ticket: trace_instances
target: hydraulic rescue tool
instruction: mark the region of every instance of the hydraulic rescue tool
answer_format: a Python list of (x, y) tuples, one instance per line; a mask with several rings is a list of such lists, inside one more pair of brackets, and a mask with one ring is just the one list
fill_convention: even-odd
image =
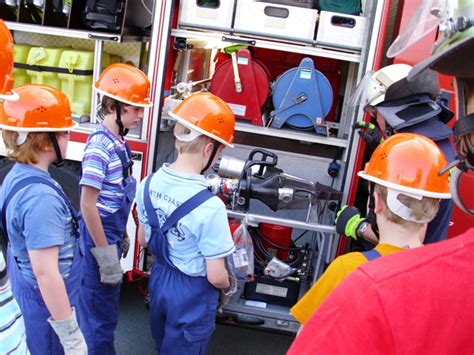
[(342, 192), (318, 182), (313, 182), (285, 173), (277, 167), (278, 158), (276, 154), (262, 149), (253, 149), (249, 155), (248, 159), (244, 161), (231, 157), (223, 156), (215, 168), (217, 175), (212, 174), (207, 176), (208, 184), (213, 192), (228, 197), (232, 209), (248, 211), (250, 199), (257, 199), (274, 211), (292, 209), (310, 209), (320, 201), (340, 201), (342, 197)]

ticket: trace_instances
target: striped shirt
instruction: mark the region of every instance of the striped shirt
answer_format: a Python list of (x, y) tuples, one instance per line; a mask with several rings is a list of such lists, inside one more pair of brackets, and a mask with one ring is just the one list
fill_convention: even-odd
[(82, 164), (82, 177), (80, 181), (81, 186), (85, 185), (91, 187), (100, 191), (97, 202), (97, 206), (100, 216), (104, 217), (112, 214), (118, 210), (122, 204), (124, 195), (123, 176), (123, 168), (120, 159), (115, 150), (116, 146), (125, 152), (125, 142), (121, 140), (103, 125), (100, 125), (96, 131), (106, 131), (115, 138), (113, 141), (104, 134), (91, 134), (85, 148)]
[(6, 272), (6, 264), (4, 259), (3, 252), (0, 251), (0, 354), (29, 354), (26, 343), (24, 322), (22, 314), (16, 301), (13, 296)]

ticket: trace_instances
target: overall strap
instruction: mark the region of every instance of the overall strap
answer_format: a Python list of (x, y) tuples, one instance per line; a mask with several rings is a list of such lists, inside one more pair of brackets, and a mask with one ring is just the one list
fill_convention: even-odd
[(21, 180), (14, 185), (9, 193), (6, 198), (2, 207), (2, 212), (1, 221), (6, 239), (8, 240), (8, 235), (6, 227), (6, 210), (11, 200), (17, 192), (26, 187), (32, 184), (39, 183), (44, 184), (53, 188), (64, 201), (69, 209), (75, 225), (75, 228), (77, 228), (78, 222), (78, 214), (76, 210), (72, 205), (68, 197), (64, 193), (62, 189), (57, 186), (52, 182), (42, 177), (38, 176), (32, 176)]
[(132, 154), (127, 142), (124, 142), (126, 153), (117, 146), (116, 142), (116, 138), (110, 133), (106, 130), (99, 130), (92, 133), (89, 137), (89, 141), (93, 137), (99, 135), (103, 135), (107, 137), (114, 145), (114, 149), (120, 160), (123, 168), (123, 175), (124, 179), (125, 179), (132, 175), (132, 171), (133, 161), (131, 158)]
[(362, 253), (367, 259), (369, 261), (375, 260), (376, 259), (382, 256), (377, 250), (373, 249), (372, 250), (366, 251)]
[[(204, 189), (193, 196), (173, 211), (170, 215), (166, 220), (161, 228), (164, 235), (166, 234), (168, 230), (172, 227), (183, 217), (215, 195), (207, 189)], [(152, 228), (160, 228), (159, 223), (155, 210), (152, 205), (149, 190), (149, 186), (151, 179), (153, 175), (150, 175), (147, 179), (145, 183), (144, 192), (144, 203), (149, 223)]]
[(202, 204), (215, 195), (206, 188), (193, 196), (173, 211), (162, 226), (162, 230), (164, 234), (180, 220), (180, 219), (188, 214), (196, 208)]

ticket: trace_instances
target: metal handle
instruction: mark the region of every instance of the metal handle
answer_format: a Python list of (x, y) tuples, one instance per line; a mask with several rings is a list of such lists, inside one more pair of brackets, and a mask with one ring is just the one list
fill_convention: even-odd
[(93, 34), (89, 33), (91, 34), (88, 34), (88, 38), (96, 40), (113, 41), (119, 42), (119, 37), (117, 36), (104, 36)]
[(222, 37), (222, 41), (227, 42), (229, 42), (241, 44), (253, 46), (255, 46), (256, 42), (255, 40), (240, 39), (231, 37), (223, 36)]

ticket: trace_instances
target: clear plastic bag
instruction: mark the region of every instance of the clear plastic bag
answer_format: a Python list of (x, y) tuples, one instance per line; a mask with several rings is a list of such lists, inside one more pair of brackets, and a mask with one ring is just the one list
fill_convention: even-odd
[(237, 280), (246, 282), (254, 280), (254, 249), (252, 239), (248, 229), (247, 221), (244, 219), (234, 232), (233, 234), (233, 238), (236, 250), (232, 254), (227, 257), (227, 261), (230, 273), (231, 273), (235, 276)]

